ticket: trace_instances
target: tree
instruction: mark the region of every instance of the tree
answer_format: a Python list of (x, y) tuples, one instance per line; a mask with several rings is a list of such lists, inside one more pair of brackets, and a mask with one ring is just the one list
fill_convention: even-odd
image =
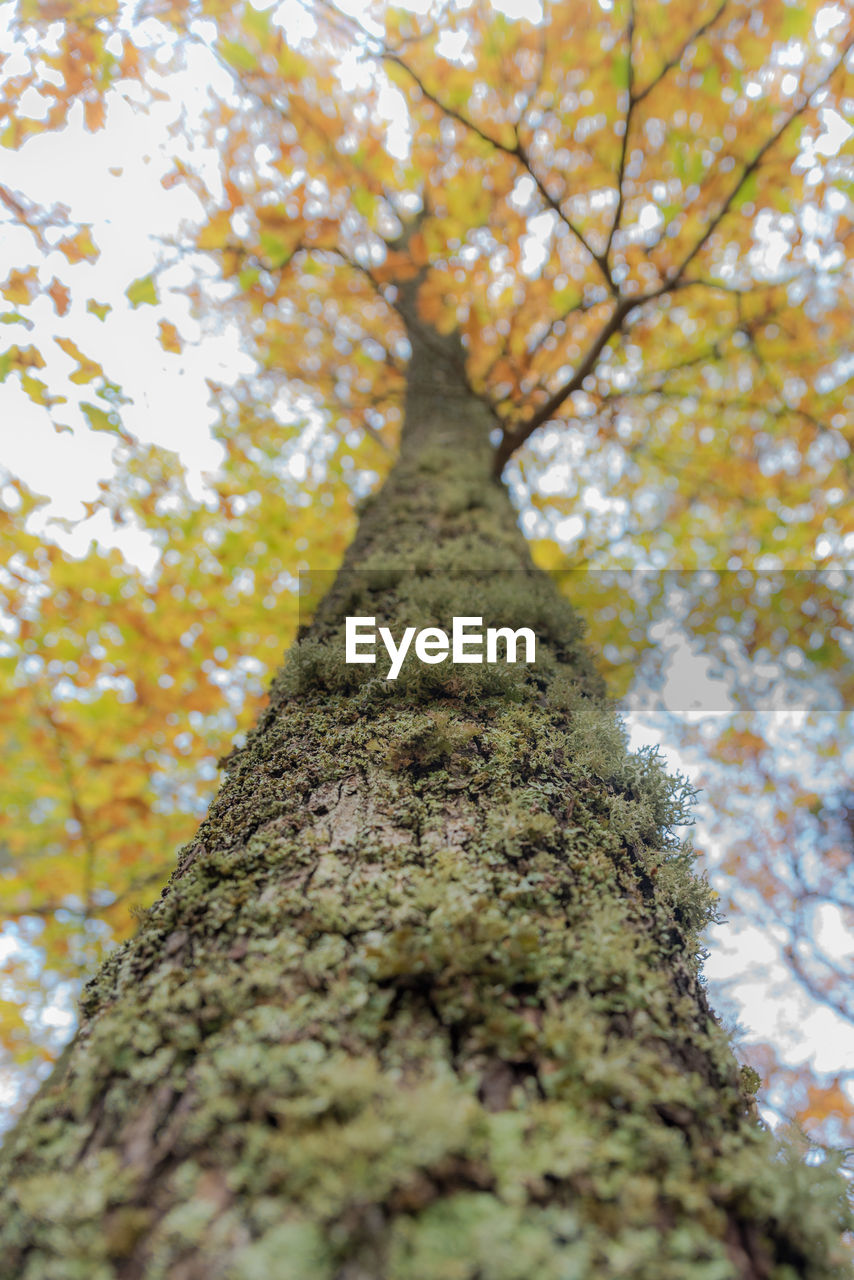
[[(195, 238), (231, 284), (228, 302), (262, 359), (258, 376), (231, 402), (233, 466), (259, 436), (258, 409), (282, 378), (306, 385), (364, 451), (393, 445), (403, 404), (398, 463), (365, 508), (341, 573), (301, 635), (249, 740), (229, 758), (227, 781), (161, 897), (86, 991), (82, 1029), (6, 1147), (5, 1253), (23, 1275), (438, 1275), (828, 1276), (840, 1273), (841, 1188), (828, 1167), (777, 1159), (697, 978), (701, 931), (715, 903), (671, 829), (686, 819), (687, 788), (647, 755), (629, 756), (570, 607), (533, 565), (499, 474), (517, 454), (530, 475), (543, 463), (525, 443), (553, 421), (625, 451), (624, 494), (658, 494), (635, 541), (650, 556), (670, 540), (691, 540), (685, 567), (779, 546), (794, 560), (827, 525), (820, 502), (781, 525), (780, 509), (814, 485), (828, 495), (842, 477), (844, 274), (832, 249), (845, 235), (833, 164), (801, 171), (824, 114), (839, 106), (847, 37), (820, 10), (767, 6), (589, 8), (561, 3), (537, 25), (508, 22), (487, 9), (387, 15), (383, 31), (321, 8), (310, 61), (266, 14), (226, 6), (176, 7), (163, 17), (191, 38), (206, 39), (235, 74), (234, 96), (211, 113), (224, 195)], [(395, 684), (341, 663), (343, 615), (351, 611), (379, 616), (392, 628), (477, 612), (488, 623), (533, 626), (541, 645), (537, 668), (406, 664)], [(348, 98), (339, 69), (349, 48), (397, 81), (410, 124), (406, 149), (381, 130), (385, 81), (378, 70)], [(68, 49), (106, 50), (109, 21), (71, 14)], [(768, 267), (756, 243), (774, 232), (789, 274)], [(675, 456), (697, 467), (675, 487), (660, 482)], [(789, 483), (771, 465), (789, 448), (801, 459)], [(174, 481), (166, 472), (142, 496), (153, 507)], [(731, 469), (749, 502), (732, 503)], [(133, 297), (157, 302), (153, 279)], [(821, 196), (827, 220), (809, 229)]]

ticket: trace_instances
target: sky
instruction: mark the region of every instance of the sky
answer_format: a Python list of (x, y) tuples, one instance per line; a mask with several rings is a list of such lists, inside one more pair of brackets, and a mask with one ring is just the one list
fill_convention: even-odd
[[(16, 152), (3, 152), (3, 182), (48, 203), (61, 199), (76, 218), (93, 224), (93, 237), (102, 250), (98, 261), (75, 269), (87, 278), (68, 317), (67, 332), (107, 368), (133, 402), (123, 414), (127, 427), (142, 440), (177, 450), (187, 470), (190, 490), (201, 497), (206, 473), (216, 469), (222, 453), (209, 432), (216, 414), (205, 379), (228, 380), (251, 368), (232, 329), (204, 333), (189, 313), (186, 302), (168, 289), (184, 280), (181, 262), (160, 271), (159, 280), (170, 316), (188, 341), (179, 356), (162, 350), (150, 308), (132, 308), (123, 293), (129, 279), (149, 273), (170, 251), (168, 243), (182, 224), (201, 221), (202, 207), (185, 186), (163, 187), (176, 145), (168, 130), (180, 110), (198, 114), (204, 105), (204, 85), (223, 72), (203, 60), (169, 83), (169, 97), (144, 113), (128, 97), (111, 102), (105, 129), (94, 135), (83, 128), (82, 107), (74, 107), (67, 129), (35, 137)], [(52, 517), (80, 519), (84, 502), (97, 496), (98, 480), (110, 478), (114, 439), (70, 418), (71, 432), (55, 433), (44, 409), (32, 403), (12, 378), (0, 386), (0, 463), (52, 501), (38, 517), (40, 528), (74, 554), (84, 553), (90, 538), (119, 547), (128, 558), (150, 568), (156, 554), (147, 536), (129, 526), (110, 527), (105, 511), (70, 531), (48, 525)], [(742, 922), (712, 928), (705, 971), (714, 988), (733, 983), (730, 994), (746, 1039), (770, 1040), (793, 1065), (810, 1057), (818, 1071), (835, 1072), (854, 1062), (854, 1028), (824, 1008), (813, 1005), (789, 976), (778, 951), (783, 937)], [(705, 661), (684, 651), (673, 664), (663, 700), (684, 711), (688, 689), (701, 705), (693, 715), (721, 701)], [(0, 280), (30, 253), (27, 232), (5, 231), (0, 241)], [(822, 942), (835, 955), (854, 954), (854, 941), (831, 911), (825, 913)], [(660, 743), (661, 725), (638, 710), (629, 723), (632, 748)], [(46, 298), (35, 330), (26, 339), (50, 347), (56, 319)], [(88, 296), (113, 306), (105, 323), (85, 311), (80, 299)], [(305, 21), (299, 0), (286, 0), (279, 14), (293, 25)], [(691, 761), (665, 750), (669, 766), (690, 772)], [(500, 6), (510, 15), (530, 11), (523, 0), (508, 0)], [(70, 1010), (57, 1008), (53, 1013), (57, 1027), (70, 1025)], [(568, 544), (577, 530), (570, 519), (560, 531)]]
[[(168, 289), (185, 279), (180, 262), (157, 275), (167, 303), (166, 312), (188, 341), (181, 356), (162, 350), (149, 307), (132, 308), (124, 293), (129, 280), (147, 275), (169, 251), (165, 243), (184, 224), (201, 222), (201, 204), (183, 183), (166, 190), (162, 184), (177, 149), (168, 129), (182, 109), (197, 114), (205, 103), (201, 86), (217, 76), (216, 66), (191, 67), (171, 89), (168, 100), (141, 111), (127, 94), (110, 99), (105, 129), (93, 134), (84, 129), (82, 104), (73, 107), (65, 130), (33, 136), (20, 150), (3, 152), (3, 182), (11, 188), (27, 192), (32, 201), (67, 204), (73, 218), (92, 224), (94, 240), (101, 250), (99, 260), (74, 267), (76, 289), (65, 331), (106, 367), (133, 402), (122, 412), (125, 425), (139, 438), (180, 452), (192, 493), (201, 496), (204, 472), (216, 469), (222, 453), (209, 431), (215, 417), (205, 379), (229, 379), (250, 368), (233, 330), (202, 335), (184, 299)], [(80, 519), (85, 501), (96, 496), (98, 480), (111, 475), (114, 440), (108, 433), (92, 431), (80, 415), (67, 414), (71, 432), (55, 433), (44, 409), (32, 402), (12, 378), (1, 386), (4, 431), (0, 463), (52, 500), (41, 522), (54, 517)], [(128, 529), (110, 529), (104, 512), (69, 534), (55, 527), (52, 534), (69, 550), (83, 552), (90, 536), (119, 547), (133, 559), (144, 561), (152, 555), (149, 545)], [(0, 243), (0, 279), (31, 258), (31, 240), (25, 229), (5, 228)], [(57, 320), (46, 297), (32, 314), (37, 326), (25, 339), (50, 351)], [(43, 263), (42, 277), (69, 272), (58, 250)], [(84, 309), (87, 296), (113, 307), (105, 322)], [(0, 51), (6, 50), (0, 29)], [(66, 360), (69, 375), (75, 366)]]

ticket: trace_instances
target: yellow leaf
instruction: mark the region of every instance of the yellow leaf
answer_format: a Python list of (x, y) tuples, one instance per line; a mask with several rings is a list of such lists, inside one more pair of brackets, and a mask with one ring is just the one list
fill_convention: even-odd
[(198, 248), (202, 250), (214, 250), (223, 248), (228, 241), (231, 234), (231, 214), (227, 211), (223, 210), (214, 215), (202, 228), (197, 237), (196, 242)]
[(24, 270), (12, 270), (4, 283), (0, 287), (0, 291), (6, 299), (14, 305), (25, 305), (31, 301), (37, 289), (37, 271), (35, 267), (29, 267)]

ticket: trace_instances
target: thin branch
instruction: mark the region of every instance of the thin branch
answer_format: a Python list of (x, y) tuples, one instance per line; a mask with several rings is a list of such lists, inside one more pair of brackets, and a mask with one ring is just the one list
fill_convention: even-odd
[(783, 399), (775, 406), (745, 397), (730, 398), (699, 395), (691, 391), (672, 390), (663, 385), (655, 388), (648, 387), (622, 392), (610, 393), (602, 398), (606, 402), (618, 402), (624, 400), (654, 397), (679, 401), (688, 399), (701, 406), (725, 412), (734, 411), (761, 413), (767, 418), (783, 421), (790, 417), (799, 418), (814, 428), (818, 434), (826, 434), (828, 427), (807, 410), (789, 404)]
[(359, 426), (378, 446), (382, 451), (388, 455), (392, 452), (391, 448), (382, 437), (380, 433), (362, 416), (359, 421)]
[[(824, 990), (819, 981), (810, 974), (791, 942), (784, 947), (784, 957), (792, 972), (812, 998), (830, 1008), (850, 1022), (854, 1016), (854, 1010), (844, 999)], [(822, 961), (843, 990), (850, 988), (851, 975), (840, 972), (822, 956)]]
[(601, 298), (597, 301), (583, 300), (576, 305), (568, 309), (551, 320), (542, 335), (528, 351), (529, 359), (534, 357), (542, 348), (546, 341), (553, 336), (557, 325), (563, 323), (572, 316), (585, 314), (601, 303)]
[(511, 454), (524, 443), (538, 427), (551, 418), (570, 395), (581, 387), (584, 380), (594, 369), (602, 352), (614, 336), (620, 331), (627, 316), (648, 298), (634, 300), (623, 299), (616, 305), (609, 319), (592, 343), (585, 356), (572, 375), (529, 419), (510, 431), (506, 431), (496, 450), (494, 461), (494, 474), (499, 477)]
[(84, 909), (82, 914), (84, 919), (90, 919), (93, 910), (94, 876), (96, 853), (96, 845), (90, 830), (87, 816), (81, 802), (68, 751), (60, 726), (49, 706), (42, 704), (40, 708), (44, 719), (49, 726), (55, 742), (61, 772), (68, 791), (70, 808), (74, 819), (79, 826), (84, 848), (83, 871), (83, 893)]
[(610, 318), (571, 377), (525, 422), (505, 433), (496, 451), (494, 461), (495, 474), (500, 475), (509, 457), (539, 426), (552, 417), (567, 397), (580, 388), (586, 376), (594, 369), (603, 350), (614, 336), (621, 331), (625, 320), (630, 313), (646, 302), (685, 286), (684, 273), (727, 214), (743, 185), (756, 171), (767, 153), (780, 139), (794, 122), (806, 111), (815, 95), (826, 85), (843, 64), (854, 43), (853, 37), (828, 72), (765, 142), (746, 165), (723, 204), (674, 273), (656, 291), (634, 300), (623, 297), (618, 301)]
[(580, 228), (564, 211), (559, 200), (552, 196), (533, 167), (530, 157), (518, 133), (518, 125), (514, 127), (515, 143), (511, 146), (494, 137), (457, 109), (443, 103), (437, 95), (427, 88), (419, 74), (392, 50), (385, 50), (379, 55), (382, 59), (400, 67), (412, 80), (424, 97), (450, 118), (456, 121), (494, 149), (518, 160), (534, 183), (542, 198), (579, 242), (591, 258), (600, 268), (611, 289), (612, 285), (607, 263), (603, 255), (596, 252)]
[(741, 174), (715, 216), (711, 219), (668, 283), (670, 287), (679, 282), (687, 268), (711, 237), (730, 210), (734, 200), (746, 182), (758, 169), (766, 154), (784, 135), (795, 121), (801, 117), (811, 104), (816, 94), (824, 88), (844, 63), (854, 44), (854, 37), (847, 44), (828, 72), (803, 99), (801, 103), (766, 140), (742, 170)]
[(634, 92), (634, 60), (635, 6), (632, 0), (627, 31), (628, 55), (628, 105), (626, 109), (617, 178), (618, 204), (608, 237), (604, 258), (608, 260), (615, 235), (620, 228), (625, 205), (625, 170), (628, 152), (629, 137), (635, 110), (672, 69), (680, 63), (686, 51), (714, 26), (727, 7), (728, 0), (723, 0), (714, 15), (691, 34), (672, 58), (666, 61), (660, 71), (642, 91)]
[(393, 50), (385, 47), (378, 56), (384, 61), (390, 62), (399, 67), (410, 77), (423, 96), (445, 114), (459, 123), (495, 149), (508, 154), (514, 154), (514, 150), (492, 136), (458, 110), (442, 102), (432, 91), (428, 90), (423, 80), (411, 66)]
[[(293, 114), (300, 118), (304, 130), (310, 131), (321, 148), (332, 168), (338, 170), (349, 187), (353, 176), (352, 167), (347, 165), (346, 158), (332, 143), (327, 133), (300, 107), (299, 98), (290, 98), (285, 102), (279, 101), (264, 75), (242, 72), (228, 61), (215, 43), (207, 44), (201, 36), (188, 32), (190, 36), (215, 58), (218, 64), (230, 77), (236, 91), (276, 114), (280, 118), (287, 121)], [(392, 192), (383, 185), (378, 184), (375, 193), (379, 195), (393, 208)], [(332, 5), (321, 5), (327, 10), (343, 20), (348, 18)], [(353, 23), (364, 35), (370, 35), (357, 25)]]
[(708, 31), (714, 26), (727, 8), (728, 0), (723, 0), (716, 12), (687, 38), (673, 57), (667, 60), (659, 72), (644, 89), (634, 95), (634, 105), (640, 104), (648, 95), (666, 76), (675, 67), (680, 63), (687, 50)]
[(636, 17), (634, 0), (630, 0), (629, 15), (626, 35), (627, 49), (627, 84), (628, 100), (623, 123), (623, 131), (617, 177), (618, 204), (608, 236), (604, 256), (607, 262), (612, 246), (614, 237), (621, 224), (625, 200), (625, 171), (633, 113), (638, 100), (634, 94), (634, 38)]
[(494, 461), (494, 473), (499, 476), (509, 458), (536, 430), (553, 416), (568, 397), (581, 388), (585, 379), (595, 368), (602, 353), (613, 337), (620, 333), (628, 316), (647, 303), (667, 294), (670, 290), (666, 284), (637, 298), (620, 297), (610, 317), (569, 379), (550, 396), (548, 400), (525, 421), (510, 431), (506, 431), (496, 450)]
[(595, 250), (580, 228), (563, 209), (561, 201), (551, 195), (541, 178), (534, 169), (529, 155), (516, 129), (516, 143), (513, 148), (501, 147), (507, 154), (514, 155), (519, 159), (528, 175), (533, 181), (542, 198), (575, 237), (599, 268), (608, 285), (610, 291), (614, 293), (615, 289), (606, 255)]
[(539, 93), (542, 87), (545, 73), (546, 61), (546, 27), (542, 25), (540, 29), (539, 50), (540, 62), (537, 77), (527, 93), (519, 110), (515, 126), (516, 131), (527, 113), (533, 101)]
[(629, 450), (632, 456), (643, 455), (666, 474), (678, 477), (681, 485), (693, 482), (693, 488), (682, 497), (672, 497), (671, 510), (687, 511), (713, 494), (735, 508), (744, 508), (767, 512), (767, 500), (763, 497), (756, 497), (744, 491), (744, 487), (736, 479), (731, 486), (713, 476), (698, 462), (696, 453), (675, 454), (647, 440), (640, 441)]
[(771, 282), (746, 285), (742, 286), (730, 285), (722, 281), (699, 277), (683, 278), (673, 286), (681, 291), (694, 287), (699, 287), (722, 292), (735, 297), (741, 298), (763, 292), (768, 292), (785, 286), (798, 277), (794, 275)]
[(109, 902), (104, 902), (90, 909), (76, 907), (65, 900), (50, 900), (37, 904), (29, 904), (16, 915), (21, 916), (34, 916), (46, 919), (52, 918), (56, 912), (61, 910), (77, 917), (82, 921), (92, 918), (96, 914), (103, 915), (142, 890), (146, 890), (153, 886), (162, 887), (164, 876), (169, 870), (168, 865), (165, 870), (161, 869), (137, 878), (122, 892), (112, 897)]

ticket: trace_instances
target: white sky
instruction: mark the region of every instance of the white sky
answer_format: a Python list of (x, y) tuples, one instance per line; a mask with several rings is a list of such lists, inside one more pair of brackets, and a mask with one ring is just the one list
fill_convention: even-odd
[[(185, 300), (168, 288), (184, 279), (179, 264), (157, 277), (167, 308), (131, 307), (123, 293), (131, 280), (149, 274), (163, 251), (157, 239), (173, 237), (183, 221), (200, 222), (203, 211), (197, 199), (182, 183), (166, 191), (161, 183), (177, 147), (167, 132), (181, 105), (198, 113), (204, 102), (199, 85), (218, 72), (211, 65), (181, 77), (181, 97), (140, 110), (126, 99), (111, 99), (105, 129), (93, 135), (83, 127), (82, 104), (75, 105), (64, 130), (35, 136), (16, 152), (3, 152), (3, 182), (38, 202), (67, 204), (73, 219), (92, 224), (92, 237), (101, 250), (99, 260), (70, 267), (59, 250), (43, 261), (39, 276), (48, 282), (55, 273), (72, 287), (72, 308), (60, 321), (47, 297), (29, 310), (35, 329), (4, 325), (2, 338), (39, 346), (51, 368), (51, 390), (68, 394), (71, 406), (57, 406), (56, 416), (70, 425), (73, 433), (54, 431), (45, 410), (31, 401), (11, 375), (1, 387), (0, 464), (52, 499), (48, 515), (78, 519), (83, 513), (82, 502), (97, 496), (97, 480), (111, 476), (114, 439), (109, 433), (92, 431), (72, 406), (79, 391), (71, 382), (64, 388), (57, 379), (74, 371), (75, 363), (52, 343), (53, 334), (72, 337), (84, 352), (99, 361), (133, 402), (122, 410), (125, 426), (142, 440), (177, 450), (187, 468), (191, 492), (201, 493), (203, 472), (217, 468), (222, 452), (209, 432), (215, 416), (205, 378), (227, 381), (252, 365), (240, 351), (236, 332), (202, 336)], [(148, 556), (147, 542), (126, 529), (111, 531), (106, 518), (94, 517), (72, 535), (54, 532), (68, 550), (83, 551), (91, 536), (116, 545), (135, 558)], [(31, 237), (24, 229), (5, 229), (0, 242), (0, 277), (35, 260)], [(165, 352), (157, 339), (157, 322), (165, 313), (188, 341), (180, 355)], [(113, 305), (104, 322), (86, 310), (86, 298)]]

